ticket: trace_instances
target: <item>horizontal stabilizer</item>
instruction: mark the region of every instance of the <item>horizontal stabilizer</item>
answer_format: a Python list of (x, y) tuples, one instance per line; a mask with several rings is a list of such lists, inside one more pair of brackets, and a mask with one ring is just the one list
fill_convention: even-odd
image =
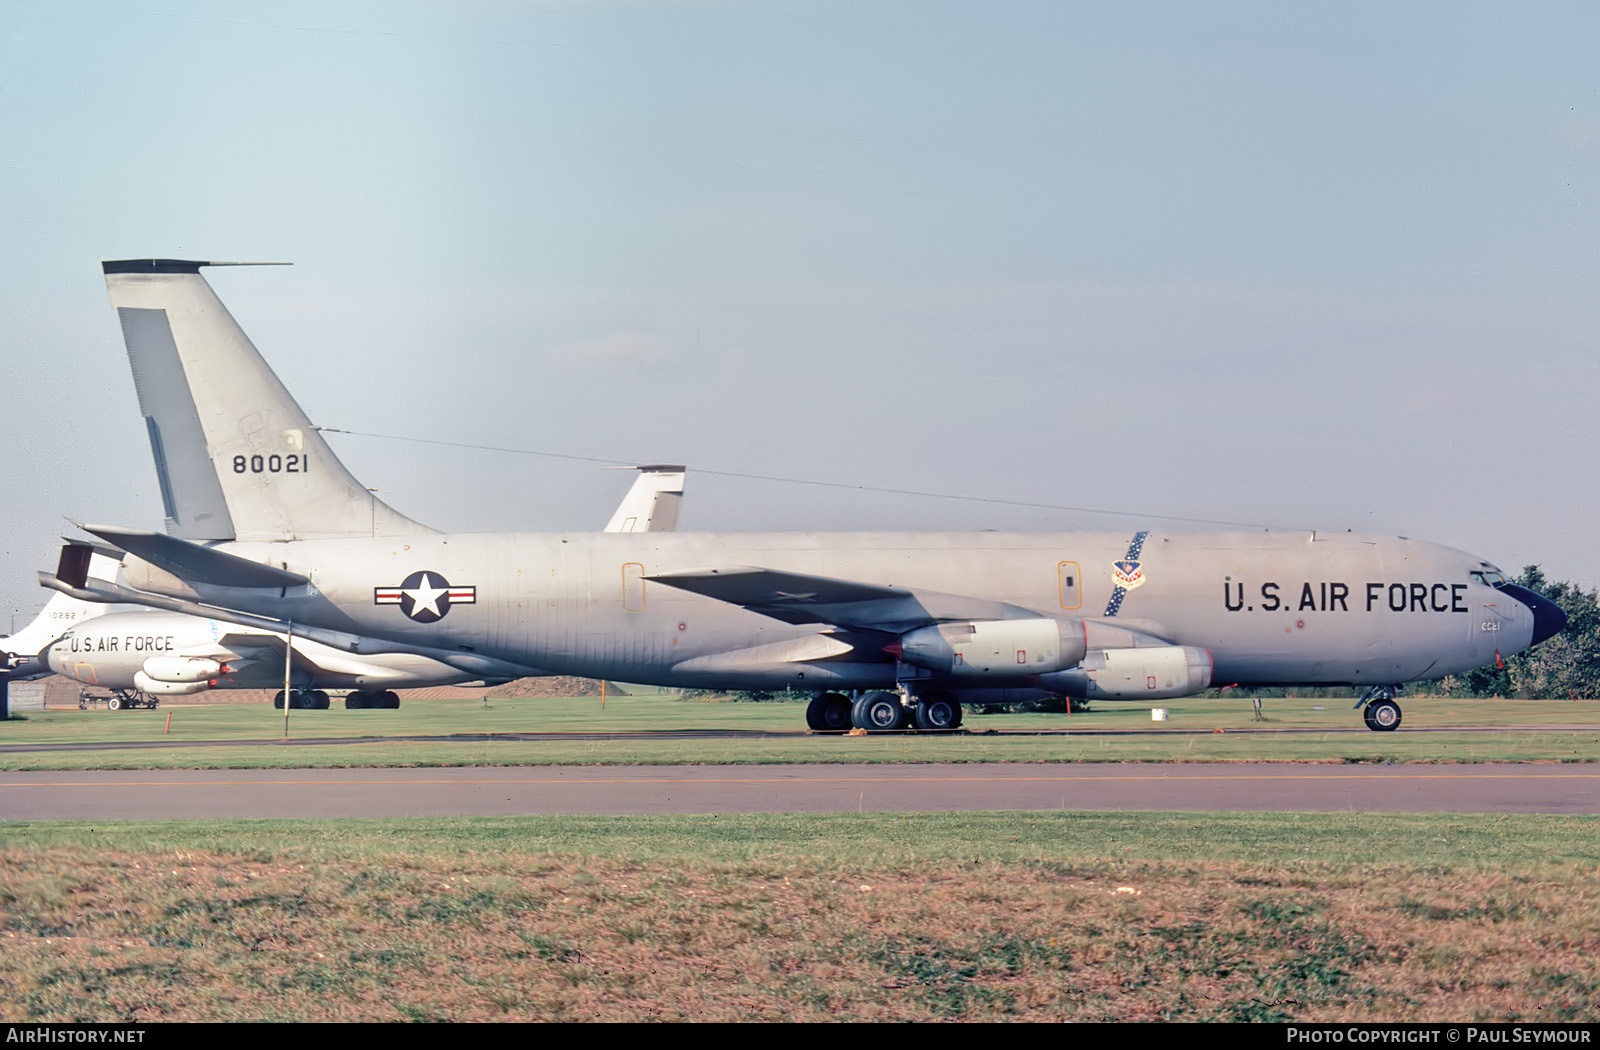
[(989, 600), (745, 566), (669, 572), (645, 577), (650, 580), (732, 604), (791, 624), (813, 623), (888, 633), (899, 633), (932, 623), (956, 620), (989, 620), (1037, 617), (1037, 613), (1009, 604)]
[(81, 525), (84, 530), (186, 582), (238, 588), (288, 588), (305, 586), (310, 581), (304, 576), (161, 533), (104, 525)]
[(112, 563), (109, 574), (104, 572), (97, 573), (91, 568), (91, 575), (99, 575), (103, 578), (109, 578), (115, 575), (116, 564), (120, 563), (124, 552), (107, 544), (90, 542), (82, 539), (63, 535), (59, 537), (68, 545), (90, 548), (93, 553), (108, 559)]
[(421, 656), (485, 679), (496, 678), (508, 680), (520, 677), (544, 675), (549, 672), (529, 666), (511, 663), (474, 653), (439, 649), (285, 621), (143, 591), (90, 577), (85, 587), (76, 587), (47, 572), (37, 573), (40, 586), (83, 601), (100, 604), (124, 603), (193, 616), (281, 634), (292, 634), (297, 639), (307, 639), (343, 652), (365, 655), (406, 654)]

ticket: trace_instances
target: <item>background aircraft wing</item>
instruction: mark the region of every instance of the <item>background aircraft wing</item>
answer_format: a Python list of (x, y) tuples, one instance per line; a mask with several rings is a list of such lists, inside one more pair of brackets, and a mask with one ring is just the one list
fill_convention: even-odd
[[(243, 670), (249, 679), (282, 684), (284, 655), (288, 643), (284, 636), (250, 631), (229, 631), (218, 638), (218, 646), (237, 655), (237, 659), (228, 661), (237, 671)], [(297, 636), (290, 659), (293, 671), (298, 676), (318, 677), (339, 674), (365, 674), (375, 678), (396, 677), (380, 660), (354, 656), (313, 644), (307, 645), (306, 640)]]
[(895, 634), (932, 623), (959, 620), (988, 620), (1038, 617), (1037, 613), (1010, 604), (964, 596), (743, 566), (669, 572), (645, 577), (650, 580), (732, 604), (791, 624), (814, 623)]

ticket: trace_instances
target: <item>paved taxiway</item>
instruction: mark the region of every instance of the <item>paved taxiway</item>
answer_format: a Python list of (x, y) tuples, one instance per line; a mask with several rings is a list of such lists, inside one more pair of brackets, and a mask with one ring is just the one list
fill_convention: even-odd
[[(703, 729), (697, 730), (577, 731), (468, 733), (365, 736), (176, 740), (168, 738), (138, 741), (84, 741), (0, 744), (0, 754), (43, 752), (133, 750), (233, 747), (312, 747), (369, 744), (376, 742), (493, 743), (572, 741), (587, 742), (663, 740), (779, 740), (843, 734), (820, 734), (805, 730), (751, 730)], [(984, 731), (984, 737), (1045, 737), (1210, 736), (1222, 731), (1215, 728), (1162, 727), (1143, 728), (1051, 729), (1012, 729)], [(1592, 723), (1510, 724), (1487, 726), (1434, 726), (1407, 728), (1406, 733), (1554, 733), (1593, 732), (1600, 727)], [(1371, 731), (1360, 725), (1340, 727), (1238, 727), (1225, 730), (1229, 735), (1345, 735), (1368, 736)], [(920, 735), (913, 731), (906, 731), (907, 736)]]
[(0, 773), (0, 820), (460, 816), (470, 815), (1037, 810), (1332, 811), (1600, 813), (1600, 767), (1592, 765), (1342, 765), (1278, 764), (882, 765), (485, 767), (412, 769), (49, 771)]

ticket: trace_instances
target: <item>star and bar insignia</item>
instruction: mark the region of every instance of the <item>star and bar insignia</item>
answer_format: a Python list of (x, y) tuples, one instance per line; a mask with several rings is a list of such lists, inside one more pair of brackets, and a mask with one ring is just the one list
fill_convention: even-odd
[(476, 604), (476, 586), (452, 586), (441, 574), (426, 570), (411, 573), (398, 587), (378, 587), (374, 589), (374, 601), (376, 605), (398, 605), (406, 616), (419, 623), (430, 623), (442, 619), (454, 605)]

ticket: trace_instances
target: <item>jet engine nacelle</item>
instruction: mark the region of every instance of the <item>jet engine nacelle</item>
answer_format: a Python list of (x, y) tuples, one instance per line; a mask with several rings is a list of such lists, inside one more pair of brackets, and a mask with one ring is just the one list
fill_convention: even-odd
[(1209, 687), (1212, 679), (1212, 658), (1208, 649), (1190, 646), (1154, 646), (1142, 648), (1094, 650), (1087, 654), (1078, 668), (1041, 677), (1040, 685), (1077, 698), (1122, 700), (1167, 699), (1191, 695)]
[(143, 663), (141, 673), (150, 680), (173, 684), (187, 684), (206, 681), (218, 677), (224, 670), (224, 665), (215, 659), (199, 657), (164, 656), (153, 656)]
[(154, 679), (141, 670), (134, 674), (133, 681), (136, 688), (151, 696), (169, 696), (194, 694), (210, 688), (210, 681), (205, 679), (189, 682), (180, 682), (162, 681)]
[(1076, 666), (1087, 653), (1083, 621), (1042, 617), (1038, 618), (937, 624), (910, 631), (901, 637), (898, 656), (905, 662), (955, 677), (1013, 677), (1039, 675)]

